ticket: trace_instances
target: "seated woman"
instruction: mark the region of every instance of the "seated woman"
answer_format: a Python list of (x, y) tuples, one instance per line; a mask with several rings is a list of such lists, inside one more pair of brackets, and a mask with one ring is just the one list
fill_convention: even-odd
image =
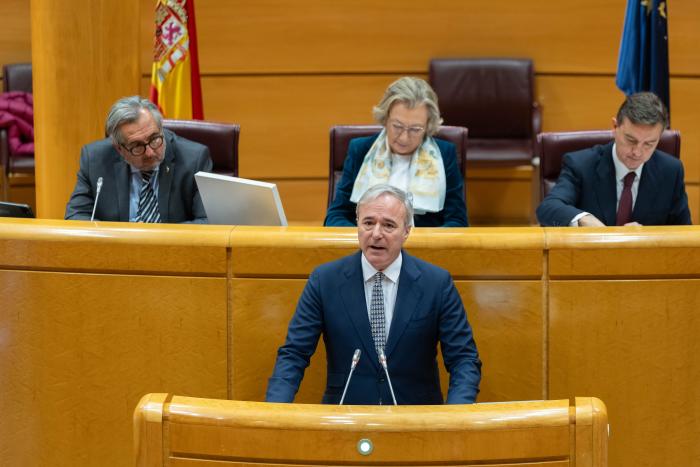
[(349, 145), (341, 179), (337, 187), (335, 197), (328, 211), (324, 222), (325, 226), (356, 226), (356, 203), (367, 189), (377, 184), (387, 183), (411, 193), (415, 210), (414, 223), (416, 227), (460, 227), (469, 226), (464, 195), (464, 183), (457, 165), (455, 144), (433, 137), (442, 121), (437, 103), (437, 96), (426, 81), (417, 78), (405, 77), (396, 81), (389, 86), (380, 102), (373, 110), (374, 117), (384, 128), (376, 135), (352, 139)]

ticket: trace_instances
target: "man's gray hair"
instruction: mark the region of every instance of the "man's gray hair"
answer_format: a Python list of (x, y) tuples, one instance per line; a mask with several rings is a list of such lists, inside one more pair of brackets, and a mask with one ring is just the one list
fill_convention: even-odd
[(139, 119), (143, 110), (150, 112), (156, 123), (159, 131), (162, 131), (162, 125), (163, 119), (162, 115), (155, 104), (150, 101), (139, 96), (131, 96), (121, 98), (113, 104), (108, 114), (105, 125), (105, 132), (107, 136), (111, 137), (114, 142), (121, 144), (125, 144), (120, 129), (123, 124), (132, 123)]
[(661, 124), (663, 129), (668, 127), (668, 112), (664, 104), (656, 94), (649, 92), (638, 92), (627, 97), (619, 109), (616, 118), (618, 126), (622, 124), (624, 119), (628, 119), (633, 124), (652, 125)]
[(376, 121), (385, 127), (392, 106), (396, 103), (404, 103), (410, 110), (424, 104), (426, 105), (428, 112), (428, 118), (426, 130), (426, 136), (433, 136), (437, 131), (442, 122), (438, 105), (438, 99), (436, 93), (425, 80), (413, 77), (403, 77), (390, 84), (378, 105), (373, 108), (373, 115)]
[(359, 211), (360, 207), (375, 200), (384, 195), (388, 195), (394, 197), (402, 203), (405, 209), (405, 216), (404, 223), (406, 227), (413, 227), (413, 222), (414, 210), (412, 204), (412, 195), (394, 186), (387, 184), (377, 184), (368, 189), (361, 197), (358, 201), (356, 208), (356, 215), (359, 215)]

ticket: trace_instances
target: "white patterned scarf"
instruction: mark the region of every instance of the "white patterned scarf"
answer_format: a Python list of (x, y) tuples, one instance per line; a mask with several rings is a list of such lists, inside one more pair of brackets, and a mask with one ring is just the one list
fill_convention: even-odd
[[(412, 194), (414, 211), (418, 214), (441, 211), (444, 207), (446, 191), (446, 178), (444, 166), (440, 150), (435, 141), (432, 137), (427, 137), (424, 141), (411, 156), (410, 167), (410, 178), (408, 190)], [(354, 203), (358, 202), (362, 195), (372, 186), (383, 183), (388, 183), (391, 175), (392, 159), (385, 128), (383, 129), (368, 151), (356, 178), (350, 200)]]

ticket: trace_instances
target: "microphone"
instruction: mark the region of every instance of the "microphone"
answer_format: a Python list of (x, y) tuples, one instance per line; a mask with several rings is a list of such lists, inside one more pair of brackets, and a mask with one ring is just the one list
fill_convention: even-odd
[(97, 181), (96, 194), (95, 200), (90, 221), (93, 221), (94, 219), (96, 208), (101, 190), (102, 188), (103, 181), (103, 177), (100, 176)]
[(384, 370), (387, 380), (394, 405), (398, 405), (396, 400), (395, 395), (390, 378), (387, 365), (387, 361), (386, 356), (382, 348), (379, 355), (379, 361)]
[(359, 348), (355, 350), (352, 358), (350, 371), (340, 400), (339, 405), (342, 405), (354, 370), (358, 363), (360, 359), (361, 352)]

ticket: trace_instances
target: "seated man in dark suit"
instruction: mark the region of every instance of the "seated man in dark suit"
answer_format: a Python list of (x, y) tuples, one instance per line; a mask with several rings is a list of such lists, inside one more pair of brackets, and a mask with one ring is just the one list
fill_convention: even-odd
[(628, 96), (613, 119), (614, 141), (565, 155), (561, 172), (556, 184), (537, 209), (537, 218), (542, 226), (668, 225), (691, 224), (691, 220), (684, 182), (684, 169), (679, 159), (656, 149), (664, 128), (668, 125), (668, 113), (660, 99), (652, 93), (644, 92)]
[[(206, 223), (207, 219), (193, 175), (199, 171), (211, 172), (212, 162), (207, 147), (180, 137), (163, 128), (161, 114), (153, 103), (138, 96), (121, 98), (111, 108), (106, 121), (107, 138), (87, 145), (82, 148), (76, 185), (66, 208), (65, 219), (90, 220), (94, 208), (94, 219), (105, 221), (180, 223), (185, 222)], [(96, 201), (98, 189), (100, 193)]]
[(361, 357), (350, 382), (344, 402), (351, 404), (389, 404), (393, 402), (389, 384), (379, 359), (384, 353), (398, 404), (443, 404), (436, 356), (439, 343), (450, 380), (446, 403), (474, 403), (478, 392), (481, 375), (481, 363), (461, 299), (448, 272), (414, 257), (401, 249), (411, 230), (413, 211), (411, 202), (402, 190), (386, 184), (379, 184), (368, 189), (357, 203), (358, 237), (361, 251), (318, 267), (310, 276), (289, 326), (285, 344), (279, 349), (276, 364), (267, 388), (267, 402), (292, 402), (320, 337), (323, 333), (327, 359), (327, 384), (322, 403), (339, 404), (355, 349), (361, 349)]

